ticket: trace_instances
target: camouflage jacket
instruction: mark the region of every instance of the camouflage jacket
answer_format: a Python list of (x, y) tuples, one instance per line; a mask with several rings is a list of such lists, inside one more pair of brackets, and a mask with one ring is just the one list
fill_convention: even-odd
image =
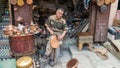
[(63, 31), (68, 29), (65, 19), (61, 18), (60, 20), (57, 20), (55, 15), (51, 15), (46, 22), (47, 25), (55, 32), (63, 32)]

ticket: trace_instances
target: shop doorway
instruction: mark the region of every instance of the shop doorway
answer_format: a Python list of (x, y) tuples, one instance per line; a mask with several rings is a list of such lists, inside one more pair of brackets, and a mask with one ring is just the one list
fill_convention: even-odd
[(67, 37), (73, 38), (71, 37), (76, 37), (79, 32), (90, 32), (90, 26), (89, 28), (90, 24), (89, 26), (90, 22), (89, 24), (90, 10), (89, 12), (90, 8), (89, 10), (90, 6), (90, 0), (35, 0), (34, 3), (34, 5), (38, 6), (34, 9), (33, 14), (34, 19), (39, 25), (43, 25), (43, 27), (46, 20), (50, 15), (54, 14), (57, 8), (59, 8), (59, 7), (64, 9), (65, 10), (64, 17), (66, 20), (67, 24), (69, 28), (69, 30), (67, 34)]

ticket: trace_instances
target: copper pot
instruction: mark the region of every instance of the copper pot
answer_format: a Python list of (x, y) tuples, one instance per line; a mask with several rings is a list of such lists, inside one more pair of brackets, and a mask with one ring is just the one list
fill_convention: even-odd
[(77, 68), (77, 67), (79, 63), (77, 59), (76, 58), (72, 58), (72, 59), (68, 61), (66, 68)]
[(12, 36), (13, 35), (13, 31), (9, 31), (9, 35)]
[(10, 26), (9, 24), (6, 28), (6, 30), (14, 30), (14, 26), (10, 24)]
[(13, 32), (15, 34), (17, 34), (17, 29), (14, 29)]
[(111, 0), (105, 0), (105, 4), (107, 5), (111, 3)]
[(111, 0), (111, 3), (113, 3), (117, 0)]
[(23, 33), (21, 31), (17, 31), (16, 35), (20, 35), (19, 36)]
[(12, 31), (7, 30), (3, 30), (4, 34), (7, 35), (13, 35)]
[(22, 56), (24, 57), (19, 58), (16, 63), (17, 64), (17, 68), (33, 68), (33, 62), (31, 61), (33, 61), (31, 57), (27, 56)]
[(36, 26), (34, 25), (30, 25), (30, 30), (34, 32), (36, 31)]
[(96, 0), (97, 5), (100, 6), (104, 5), (104, 0)]

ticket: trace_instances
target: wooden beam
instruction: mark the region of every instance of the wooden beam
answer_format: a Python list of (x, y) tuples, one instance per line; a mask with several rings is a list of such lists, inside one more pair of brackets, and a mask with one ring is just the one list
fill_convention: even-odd
[(12, 23), (12, 16), (11, 5), (10, 0), (8, 0), (8, 2), (9, 8), (8, 6), (9, 10), (10, 20), (10, 23)]

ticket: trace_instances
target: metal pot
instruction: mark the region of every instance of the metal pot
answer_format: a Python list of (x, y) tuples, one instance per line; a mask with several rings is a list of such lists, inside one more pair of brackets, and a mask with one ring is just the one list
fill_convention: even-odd
[(111, 3), (111, 0), (105, 0), (105, 4), (107, 5)]
[(107, 10), (107, 6), (106, 5), (102, 5), (100, 8), (100, 12), (103, 13)]
[(17, 64), (17, 68), (33, 68), (33, 61), (31, 57), (27, 56), (22, 56), (24, 57), (19, 58), (16, 63)]
[(104, 0), (96, 0), (97, 5), (100, 6), (104, 5)]

